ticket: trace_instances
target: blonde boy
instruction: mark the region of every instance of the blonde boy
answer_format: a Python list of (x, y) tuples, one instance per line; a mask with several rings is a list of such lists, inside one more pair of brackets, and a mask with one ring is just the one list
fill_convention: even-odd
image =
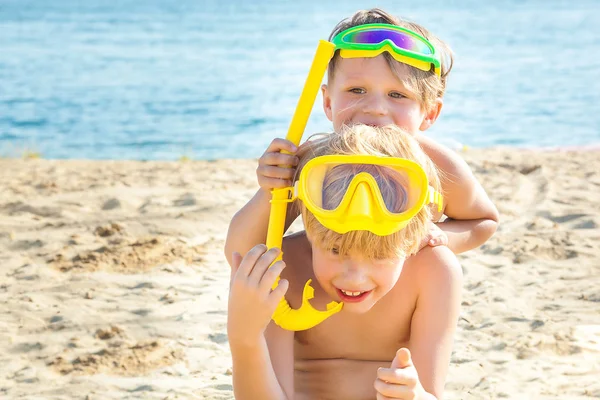
[[(268, 268), (279, 253), (278, 249), (268, 249), (263, 245), (255, 246), (243, 257), (237, 252), (232, 257), (232, 276), (228, 315), (228, 334), (233, 360), (233, 380), (236, 399), (441, 399), (460, 305), (461, 269), (453, 253), (446, 246), (426, 247), (419, 252), (420, 257), (408, 257), (418, 250), (420, 241), (427, 230), (432, 215), (428, 207), (421, 208), (404, 229), (386, 236), (379, 236), (367, 231), (356, 231), (340, 234), (326, 228), (299, 202), (306, 230), (283, 238), (283, 260)], [(404, 158), (417, 162), (427, 174), (430, 185), (436, 188), (439, 184), (435, 168), (414, 139), (395, 126), (377, 128), (356, 124), (335, 135), (326, 135), (306, 143), (299, 154), (299, 170), (312, 158), (332, 154), (363, 154)], [(333, 174), (325, 178), (323, 186), (323, 208), (335, 208), (357, 172), (366, 171), (374, 178), (388, 210), (398, 213), (403, 212), (408, 194), (403, 177), (386, 167), (340, 165)], [(293, 308), (299, 308), (304, 282), (313, 279), (315, 298), (311, 301), (319, 310), (332, 300), (345, 302), (342, 311), (313, 328), (299, 332), (285, 331), (270, 321), (273, 312), (284, 294)], [(280, 273), (282, 278), (276, 290), (270, 289)]]

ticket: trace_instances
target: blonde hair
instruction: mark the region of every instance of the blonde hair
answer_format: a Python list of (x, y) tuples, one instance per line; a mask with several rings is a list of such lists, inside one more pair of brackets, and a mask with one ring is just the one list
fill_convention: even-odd
[[(302, 169), (310, 159), (325, 155), (372, 155), (404, 158), (417, 162), (427, 174), (430, 185), (439, 191), (440, 184), (436, 168), (430, 159), (425, 154), (412, 136), (396, 126), (374, 127), (358, 124), (350, 127), (344, 126), (339, 133), (314, 135), (302, 146), (297, 154), (300, 159), (294, 180), (297, 180)], [(297, 202), (302, 215), (306, 232), (313, 244), (329, 252), (336, 248), (341, 256), (357, 255), (366, 259), (383, 259), (408, 256), (417, 252), (421, 240), (427, 232), (427, 224), (431, 217), (431, 212), (428, 206), (423, 207), (404, 229), (387, 236), (379, 236), (368, 231), (353, 231), (343, 234), (332, 231), (319, 223), (302, 202)], [(323, 206), (332, 209), (338, 205), (356, 173), (365, 171), (371, 173), (376, 180), (388, 210), (401, 213), (406, 205), (405, 181), (402, 175), (388, 168), (363, 165), (351, 165), (336, 167), (325, 180), (323, 194)]]
[[(422, 26), (416, 23), (396, 17), (378, 8), (357, 11), (354, 15), (339, 22), (330, 34), (329, 41), (339, 33), (354, 26), (375, 23), (382, 23), (396, 25), (414, 31), (427, 39), (441, 55), (441, 77), (430, 71), (423, 71), (395, 60), (389, 53), (385, 52), (383, 54), (388, 64), (397, 77), (404, 76), (402, 80), (405, 87), (417, 95), (422, 109), (427, 109), (434, 103), (437, 98), (442, 98), (445, 92), (447, 79), (454, 62), (453, 53), (449, 46)], [(328, 81), (333, 81), (336, 64), (340, 57), (339, 51), (336, 51), (329, 64), (328, 71)]]

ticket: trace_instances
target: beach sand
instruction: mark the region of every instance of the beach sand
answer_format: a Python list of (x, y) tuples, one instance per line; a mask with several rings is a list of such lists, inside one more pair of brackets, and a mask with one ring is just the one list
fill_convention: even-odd
[[(255, 192), (255, 160), (167, 162), (16, 160), (0, 159), (0, 399), (232, 399), (231, 364), (226, 332), (229, 269), (222, 252), (229, 219)], [(466, 150), (463, 155), (500, 210), (503, 222), (495, 236), (479, 249), (460, 255), (465, 277), (462, 309), (447, 384), (446, 399), (579, 399), (600, 398), (600, 213), (600, 151), (555, 152), (500, 149)]]

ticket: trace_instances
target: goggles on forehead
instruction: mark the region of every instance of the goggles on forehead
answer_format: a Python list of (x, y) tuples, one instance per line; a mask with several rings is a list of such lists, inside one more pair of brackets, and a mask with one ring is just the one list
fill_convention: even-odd
[[(294, 197), (302, 200), (307, 208), (323, 226), (341, 234), (358, 230), (366, 230), (380, 236), (389, 235), (404, 228), (417, 213), (427, 204), (436, 204), (441, 211), (443, 197), (429, 185), (426, 174), (419, 164), (407, 159), (366, 155), (328, 155), (314, 158), (305, 165), (294, 188)], [(385, 200), (382, 194), (385, 185), (387, 194)]]
[(441, 76), (441, 63), (438, 55), (433, 45), (424, 37), (408, 29), (389, 24), (365, 24), (349, 28), (339, 33), (332, 40), (336, 50), (340, 50), (340, 56), (344, 58), (374, 57), (386, 51), (398, 61), (424, 71), (429, 71), (433, 68), (436, 75)]

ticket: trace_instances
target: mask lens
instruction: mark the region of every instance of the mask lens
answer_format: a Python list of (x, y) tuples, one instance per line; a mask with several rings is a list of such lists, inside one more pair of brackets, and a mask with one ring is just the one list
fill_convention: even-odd
[(401, 213), (405, 211), (409, 202), (408, 199), (408, 181), (402, 173), (391, 168), (373, 165), (353, 164), (345, 164), (331, 167), (324, 176), (322, 188), (322, 208), (326, 210), (334, 210), (339, 206), (355, 176), (362, 172), (366, 172), (372, 176), (376, 181), (386, 207), (389, 212), (396, 213)]
[(385, 40), (389, 40), (399, 48), (413, 52), (428, 55), (432, 54), (430, 47), (424, 42), (418, 38), (411, 35), (405, 32), (388, 29), (378, 29), (377, 28), (367, 30), (348, 33), (342, 40), (347, 43), (362, 44), (380, 44)]

